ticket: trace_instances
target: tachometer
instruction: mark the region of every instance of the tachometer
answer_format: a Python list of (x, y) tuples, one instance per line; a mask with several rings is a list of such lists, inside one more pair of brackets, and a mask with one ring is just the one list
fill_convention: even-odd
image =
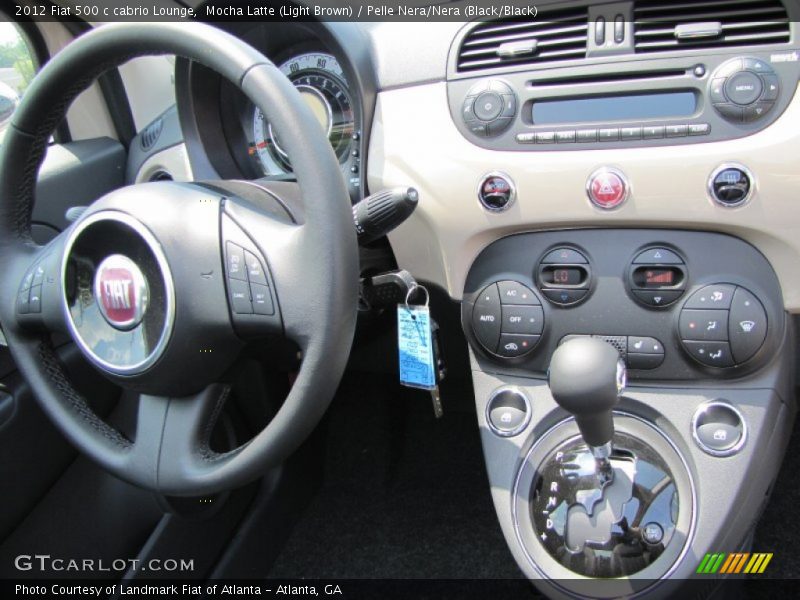
[[(347, 158), (351, 148), (354, 129), (354, 113), (345, 78), (340, 65), (336, 58), (329, 54), (316, 52), (312, 52), (296, 56), (278, 66), (281, 71), (291, 80), (320, 123), (340, 161), (344, 162)], [(255, 108), (253, 118), (253, 145), (250, 153), (256, 155), (266, 175), (271, 175), (292, 172), (291, 163), (279, 139), (259, 108)]]

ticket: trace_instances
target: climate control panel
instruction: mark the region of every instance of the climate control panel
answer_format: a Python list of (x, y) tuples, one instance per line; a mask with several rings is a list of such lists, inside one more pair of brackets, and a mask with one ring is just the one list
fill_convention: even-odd
[(469, 273), (462, 306), (462, 323), (479, 365), (492, 372), (545, 373), (555, 347), (574, 336), (595, 336), (612, 344), (626, 361), (634, 379), (679, 380), (739, 377), (758, 370), (779, 344), (786, 329), (780, 286), (768, 261), (750, 245), (731, 236), (703, 232), (636, 230), (578, 230), (519, 234), (495, 241), (478, 256)]

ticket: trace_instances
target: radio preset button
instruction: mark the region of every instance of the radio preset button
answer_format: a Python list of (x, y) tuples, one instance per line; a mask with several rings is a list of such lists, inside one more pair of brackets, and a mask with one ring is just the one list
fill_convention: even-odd
[(592, 143), (597, 141), (598, 135), (598, 129), (583, 129), (577, 131), (576, 134), (577, 141), (580, 143)]
[(536, 137), (536, 144), (551, 144), (555, 143), (555, 132), (550, 131), (548, 132), (537, 132)]
[(665, 129), (667, 139), (668, 138), (686, 137), (688, 134), (688, 125), (667, 125)]
[(657, 139), (664, 138), (665, 134), (665, 126), (647, 126), (643, 128), (643, 139)]
[(576, 133), (573, 129), (572, 131), (560, 131), (556, 133), (556, 141), (559, 143), (576, 143)]
[(604, 128), (598, 130), (598, 138), (600, 142), (605, 142), (618, 141), (619, 137), (619, 128)]
[(696, 124), (689, 124), (689, 136), (700, 136), (709, 135), (711, 132), (711, 128), (710, 124), (706, 123), (700, 123)]
[(626, 127), (620, 129), (620, 136), (621, 140), (625, 141), (632, 140), (638, 140), (642, 139), (642, 127)]
[(516, 139), (518, 143), (527, 144), (534, 144), (536, 140), (536, 133), (521, 133), (516, 135)]

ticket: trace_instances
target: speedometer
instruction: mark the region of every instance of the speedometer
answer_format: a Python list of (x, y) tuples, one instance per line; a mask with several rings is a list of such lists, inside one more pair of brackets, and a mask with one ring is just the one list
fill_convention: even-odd
[[(334, 151), (341, 162), (346, 160), (350, 151), (354, 129), (354, 113), (345, 78), (341, 66), (335, 57), (325, 53), (313, 52), (299, 55), (279, 65), (279, 69), (291, 80), (325, 131)], [(259, 108), (255, 108), (253, 116), (253, 143), (250, 154), (255, 154), (265, 174), (270, 175), (292, 172), (291, 164), (282, 144)]]

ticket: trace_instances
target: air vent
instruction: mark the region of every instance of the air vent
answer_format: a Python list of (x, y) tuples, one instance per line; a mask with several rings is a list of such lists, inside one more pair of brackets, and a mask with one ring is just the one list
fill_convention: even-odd
[(141, 132), (140, 143), (142, 150), (149, 150), (155, 145), (163, 129), (163, 119), (159, 118), (150, 124)]
[(461, 72), (508, 66), (544, 64), (559, 61), (581, 59), (586, 57), (588, 33), (588, 12), (585, 8), (540, 12), (535, 20), (516, 20), (494, 21), (479, 24), (466, 35), (459, 50), (457, 69)]
[(704, 1), (646, 0), (636, 0), (634, 11), (635, 51), (641, 53), (700, 48), (718, 48), (786, 43), (790, 41), (790, 24), (787, 12), (780, 0), (708, 0)]

